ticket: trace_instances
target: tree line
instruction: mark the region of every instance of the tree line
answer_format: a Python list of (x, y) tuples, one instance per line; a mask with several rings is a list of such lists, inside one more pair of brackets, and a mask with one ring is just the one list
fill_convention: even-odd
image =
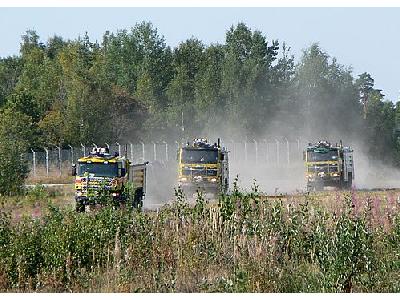
[(371, 158), (381, 160), (396, 166), (400, 152), (396, 129), (400, 115), (400, 106), (384, 99), (384, 92), (374, 87), (374, 80), (368, 72), (354, 76), (350, 67), (343, 66), (316, 43), (305, 49), (297, 63), (288, 45), (277, 40), (271, 40), (261, 31), (253, 30), (242, 22), (227, 29), (224, 43), (206, 44), (194, 37), (183, 41), (175, 47), (168, 46), (164, 38), (151, 23), (142, 22), (127, 30), (120, 30), (115, 33), (105, 32), (101, 41), (92, 41), (87, 34), (74, 40), (66, 40), (59, 36), (50, 37), (44, 44), (35, 31), (29, 30), (22, 36), (19, 55), (0, 58), (0, 147), (5, 148), (0, 152), (21, 151), (36, 147), (76, 145), (117, 141), (121, 142), (172, 139), (209, 133), (250, 140), (275, 134), (311, 138), (342, 135), (349, 139), (356, 138), (362, 142)]

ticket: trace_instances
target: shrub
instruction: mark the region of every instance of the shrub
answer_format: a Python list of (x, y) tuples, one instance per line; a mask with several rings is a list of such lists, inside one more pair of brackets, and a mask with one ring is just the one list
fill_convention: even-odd
[(305, 292), (398, 291), (400, 287), (396, 280), (400, 267), (399, 258), (400, 224), (398, 212), (394, 212), (393, 227), (371, 226), (368, 206), (362, 211), (358, 206), (356, 214), (349, 195), (337, 196), (343, 210), (338, 214), (307, 198), (300, 200), (262, 200), (255, 185), (251, 192), (240, 191), (237, 185), (231, 195), (221, 196), (218, 206), (207, 203), (199, 193), (195, 205), (189, 205), (180, 190), (176, 191), (177, 200), (157, 212), (126, 209), (120, 209), (110, 206), (85, 214), (78, 214), (71, 209), (49, 206), (46, 214), (36, 220), (24, 218), (16, 222), (7, 214), (0, 214), (0, 291), (102, 291), (183, 292), (206, 291), (231, 292)]

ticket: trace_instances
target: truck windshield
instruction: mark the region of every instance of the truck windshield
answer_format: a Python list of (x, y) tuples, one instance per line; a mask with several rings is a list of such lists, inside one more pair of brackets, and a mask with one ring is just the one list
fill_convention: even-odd
[(323, 161), (327, 161), (338, 160), (338, 154), (337, 150), (330, 150), (326, 152), (317, 152), (309, 151), (307, 154), (307, 161), (312, 162)]
[(182, 154), (182, 163), (198, 163), (202, 164), (211, 163), (217, 163), (218, 159), (218, 150), (216, 149), (183, 149)]
[(105, 177), (114, 177), (118, 176), (118, 167), (116, 163), (105, 164), (103, 163), (79, 163), (78, 171), (77, 173), (79, 176), (83, 176), (85, 172), (87, 172), (91, 174), (94, 174), (94, 176)]

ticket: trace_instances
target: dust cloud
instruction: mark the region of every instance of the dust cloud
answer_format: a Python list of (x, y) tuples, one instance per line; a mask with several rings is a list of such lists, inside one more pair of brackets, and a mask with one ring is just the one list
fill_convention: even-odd
[(144, 207), (152, 209), (169, 202), (174, 199), (174, 188), (176, 184), (177, 174), (177, 161), (166, 162), (162, 162), (156, 161), (148, 163), (147, 183), (146, 194), (145, 196)]
[[(180, 140), (188, 142), (197, 137), (206, 137), (210, 143), (215, 143), (219, 137), (222, 145), (229, 151), (230, 179), (230, 189), (237, 175), (239, 187), (246, 190), (250, 190), (255, 181), (260, 191), (270, 194), (305, 192), (306, 184), (304, 171), (303, 152), (309, 142), (314, 143), (324, 139), (332, 144), (339, 144), (341, 140), (344, 146), (349, 146), (354, 150), (355, 176), (353, 186), (358, 189), (395, 188), (399, 187), (400, 171), (379, 161), (372, 160), (368, 154), (369, 143), (366, 139), (366, 129), (356, 109), (351, 109), (347, 112), (337, 112), (333, 104), (325, 108), (323, 104), (310, 105), (305, 100), (303, 106), (299, 108), (298, 114), (293, 113), (284, 115), (277, 113), (276, 116), (265, 118), (265, 132), (255, 133), (251, 136), (245, 134), (244, 125), (237, 122), (231, 122), (223, 118), (209, 124), (191, 136), (187, 136)], [(176, 187), (177, 171), (177, 161), (164, 164), (154, 162), (153, 170), (149, 174), (146, 201), (149, 206), (167, 202), (174, 198), (174, 187)], [(176, 141), (176, 136), (166, 140)]]
[[(271, 132), (255, 139), (247, 140), (245, 149), (244, 143), (246, 138), (233, 138), (222, 135), (215, 135), (210, 137), (205, 132), (199, 136), (209, 137), (209, 142), (216, 142), (219, 136), (222, 144), (229, 152), (229, 166), (230, 186), (232, 190), (234, 181), (237, 176), (239, 188), (243, 190), (250, 190), (255, 183), (260, 191), (269, 194), (290, 194), (303, 192), (306, 190), (305, 169), (303, 158), (303, 151), (309, 142), (316, 142), (320, 140), (326, 140), (334, 144), (339, 143), (341, 139), (344, 146), (350, 146), (354, 151), (355, 175), (353, 186), (357, 189), (394, 188), (399, 186), (400, 171), (385, 165), (381, 162), (370, 160), (366, 151), (367, 147), (363, 142), (346, 133), (342, 135), (338, 132), (331, 131), (327, 135), (307, 138), (296, 136), (289, 136), (279, 135), (273, 138)], [(154, 208), (169, 202), (174, 199), (174, 190), (176, 186), (177, 172), (177, 163), (175, 159), (171, 159), (168, 163), (156, 161), (149, 164), (148, 171), (145, 207)], [(289, 148), (289, 157), (286, 153)]]

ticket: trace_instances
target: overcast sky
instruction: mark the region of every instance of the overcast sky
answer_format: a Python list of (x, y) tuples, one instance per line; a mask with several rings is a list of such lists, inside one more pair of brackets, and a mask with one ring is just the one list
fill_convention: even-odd
[(370, 73), (375, 80), (376, 88), (382, 89), (387, 99), (395, 102), (399, 100), (400, 90), (400, 58), (400, 8), (135, 8), (0, 8), (0, 57), (18, 54), (22, 34), (28, 29), (35, 29), (43, 42), (56, 33), (66, 39), (75, 39), (87, 31), (91, 39), (99, 41), (106, 30), (115, 32), (119, 29), (129, 28), (142, 21), (151, 21), (170, 46), (175, 46), (180, 42), (193, 36), (198, 38), (207, 44), (224, 41), (226, 30), (232, 25), (242, 21), (253, 29), (261, 30), (268, 39), (277, 39), (285, 42), (292, 48), (292, 52), (298, 60), (302, 51), (316, 41), (331, 57), (336, 57), (339, 63), (353, 68), (353, 74), (358, 75), (365, 71)]

